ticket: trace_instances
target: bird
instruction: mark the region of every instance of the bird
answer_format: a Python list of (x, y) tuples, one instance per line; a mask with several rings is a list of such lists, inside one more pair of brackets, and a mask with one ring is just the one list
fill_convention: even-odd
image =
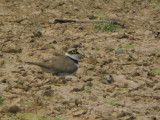
[(40, 67), (41, 67), (42, 71), (49, 73), (52, 73), (52, 75), (57, 76), (65, 76), (74, 75), (77, 71), (79, 67), (79, 58), (82, 54), (78, 50), (78, 48), (71, 48), (69, 49), (68, 49), (66, 53), (64, 54), (66, 55), (60, 56), (54, 56), (51, 58), (47, 60), (45, 60), (42, 62), (27, 62), (25, 63), (36, 65)]

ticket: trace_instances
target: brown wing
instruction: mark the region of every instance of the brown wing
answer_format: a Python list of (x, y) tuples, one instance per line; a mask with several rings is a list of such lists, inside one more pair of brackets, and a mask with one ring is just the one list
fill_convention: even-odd
[(52, 59), (46, 60), (43, 62), (26, 62), (28, 63), (36, 65), (41, 67), (45, 69), (49, 69), (48, 71), (52, 72), (50, 73), (56, 73), (54, 74), (60, 73), (64, 73), (66, 72), (71, 73), (75, 72), (78, 68), (76, 64), (68, 57), (64, 56), (58, 56), (54, 57), (50, 58)]
[(61, 73), (68, 71), (66, 72), (72, 73), (78, 69), (77, 65), (68, 57), (64, 56), (56, 56), (58, 57), (54, 57), (50, 59), (47, 66), (51, 66), (52, 69), (55, 73), (60, 72), (60, 73), (63, 72)]

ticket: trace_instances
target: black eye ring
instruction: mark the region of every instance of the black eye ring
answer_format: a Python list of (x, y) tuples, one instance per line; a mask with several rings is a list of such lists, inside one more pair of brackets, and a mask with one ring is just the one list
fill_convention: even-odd
[(73, 50), (72, 53), (75, 53), (73, 54), (77, 53), (77, 50)]

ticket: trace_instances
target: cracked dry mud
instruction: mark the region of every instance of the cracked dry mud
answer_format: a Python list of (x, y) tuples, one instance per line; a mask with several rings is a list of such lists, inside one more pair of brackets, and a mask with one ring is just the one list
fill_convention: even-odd
[[(158, 0), (78, 0), (27, 0), (0, 0), (0, 103), (0, 120), (10, 120), (14, 119), (19, 120), (69, 120), (153, 120), (160, 120), (160, 72), (153, 73), (151, 70), (160, 68), (160, 9)], [(81, 45), (81, 52), (86, 55), (80, 62), (80, 68), (75, 76), (62, 77), (58, 77), (42, 72), (40, 68), (30, 65), (24, 63), (27, 61), (40, 61), (58, 55), (63, 55), (66, 49), (75, 44)], [(49, 21), (58, 18), (68, 19), (89, 20), (98, 16), (99, 14), (106, 18), (117, 20), (124, 24), (123, 28), (115, 32), (111, 32), (96, 30), (93, 23), (78, 23), (50, 24)], [(20, 114), (28, 114), (28, 116), (20, 116)], [(31, 117), (29, 113), (36, 115)]]

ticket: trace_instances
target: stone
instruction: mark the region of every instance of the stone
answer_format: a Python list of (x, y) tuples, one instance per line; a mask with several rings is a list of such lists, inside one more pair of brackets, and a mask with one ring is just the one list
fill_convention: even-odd
[(21, 111), (20, 107), (16, 105), (15, 105), (8, 107), (8, 110), (7, 111), (12, 113), (16, 113), (20, 111)]
[(80, 85), (75, 87), (70, 91), (73, 92), (77, 92), (85, 90), (84, 89), (84, 85)]
[(87, 113), (87, 110), (79, 110), (74, 113), (73, 114), (74, 117), (78, 117)]
[(128, 79), (123, 75), (113, 75), (113, 77), (115, 81), (114, 85), (115, 83), (115, 85), (120, 87), (123, 88), (128, 88), (126, 87), (130, 88), (134, 88), (138, 86), (139, 85), (135, 82), (130, 80), (126, 80)]
[(94, 79), (92, 78), (88, 78), (84, 79), (84, 82), (92, 81)]
[(0, 86), (0, 93), (2, 91), (6, 91), (9, 87), (7, 84), (1, 83)]

